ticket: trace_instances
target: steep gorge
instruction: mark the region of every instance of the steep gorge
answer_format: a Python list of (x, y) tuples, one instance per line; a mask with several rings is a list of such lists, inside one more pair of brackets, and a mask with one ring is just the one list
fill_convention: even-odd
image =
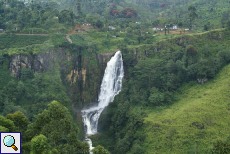
[(35, 54), (18, 54), (10, 56), (5, 55), (9, 61), (8, 63), (10, 72), (13, 77), (20, 79), (25, 76), (27, 71), (31, 71), (33, 73), (40, 73), (51, 72), (54, 70), (59, 74), (62, 81), (65, 86), (67, 86), (67, 90), (76, 106), (81, 108), (85, 105), (90, 102), (94, 102), (97, 98), (98, 93), (97, 92), (100, 86), (101, 79), (103, 75), (103, 71), (107, 62), (114, 53), (110, 53), (100, 54), (92, 52), (88, 52), (84, 51), (80, 48), (77, 47), (73, 49), (63, 48), (59, 48), (53, 49), (43, 53)]
[[(67, 46), (53, 48), (43, 52), (35, 54), (31, 53), (23, 54), (5, 55), (1, 56), (2, 58), (7, 64), (10, 71), (11, 75), (19, 79), (26, 77), (31, 74), (51, 72), (56, 74), (60, 77), (62, 84), (66, 87), (66, 91), (71, 99), (72, 105), (74, 110), (79, 111), (84, 107), (88, 106), (92, 103), (97, 101), (98, 94), (105, 67), (108, 60), (112, 57), (115, 52), (101, 53), (97, 51), (92, 47), (86, 47), (78, 46), (71, 44)], [(165, 53), (166, 54), (179, 52), (177, 56), (181, 56), (185, 51), (188, 46), (192, 44), (196, 50), (209, 50), (207, 46), (200, 45), (198, 40), (202, 41), (204, 38), (212, 42), (218, 46), (219, 42), (223, 41), (228, 40), (227, 36), (228, 32), (226, 31), (214, 31), (212, 32), (195, 36), (184, 36), (169, 40), (163, 41), (150, 45), (144, 45), (139, 47), (129, 48), (125, 48), (121, 49), (123, 53), (124, 63), (124, 69), (126, 73), (127, 71), (125, 78), (128, 79), (132, 76), (132, 72), (130, 72), (130, 68), (134, 67), (140, 60), (144, 60), (155, 56), (161, 56)], [(196, 78), (198, 79), (205, 80), (205, 78)]]
[[(141, 118), (145, 115), (140, 112), (136, 113), (136, 108), (140, 109), (139, 106), (157, 106), (151, 98), (152, 88), (154, 92), (158, 91), (151, 87), (156, 87), (161, 90), (166, 87), (172, 93), (183, 83), (191, 81), (200, 81), (197, 79), (211, 79), (223, 65), (229, 62), (227, 52), (229, 41), (228, 31), (213, 31), (213, 32), (191, 36), (184, 36), (173, 39), (163, 41), (153, 44), (130, 48), (125, 48), (121, 49), (123, 54), (125, 75), (124, 80), (124, 89), (112, 105), (103, 113), (99, 120), (99, 132), (103, 132), (104, 136), (97, 135), (93, 137), (94, 146), (100, 144), (104, 146), (112, 152), (130, 151), (138, 144), (144, 141), (143, 136), (139, 136), (138, 128), (141, 128), (143, 122)], [(70, 45), (67, 47), (61, 47), (49, 50), (45, 52), (37, 54), (29, 54), (3, 55), (4, 59), (3, 63), (7, 63), (8, 67), (12, 75), (19, 79), (24, 79), (30, 71), (34, 74), (43, 74), (47, 73), (51, 79), (53, 74), (59, 76), (61, 82), (65, 87), (70, 99), (70, 106), (77, 114), (77, 121), (81, 122), (80, 110), (95, 103), (98, 99), (98, 95), (102, 78), (107, 61), (114, 55), (114, 52), (102, 54), (93, 50), (92, 48), (86, 48)], [(188, 50), (191, 44), (197, 56), (189, 55)], [(107, 134), (117, 135), (110, 139), (114, 141), (105, 143), (106, 139), (111, 136)], [(124, 146), (119, 151), (120, 145)], [(131, 136), (135, 133), (135, 137)], [(130, 143), (127, 145), (122, 143)], [(164, 103), (169, 100), (164, 100)], [(131, 134), (125, 132), (132, 132)], [(149, 84), (144, 84), (146, 82)]]

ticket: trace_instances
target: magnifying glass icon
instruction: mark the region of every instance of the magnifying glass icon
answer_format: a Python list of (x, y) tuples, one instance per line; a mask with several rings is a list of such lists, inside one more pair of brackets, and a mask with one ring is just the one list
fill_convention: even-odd
[(13, 148), (16, 152), (18, 149), (15, 145), (15, 140), (13, 136), (9, 135), (8, 135), (4, 137), (3, 142), (5, 146)]

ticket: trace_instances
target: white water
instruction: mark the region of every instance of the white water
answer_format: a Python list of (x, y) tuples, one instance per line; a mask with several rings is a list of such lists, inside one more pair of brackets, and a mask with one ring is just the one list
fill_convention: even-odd
[(87, 109), (82, 110), (82, 117), (85, 128), (86, 135), (86, 139), (85, 139), (88, 143), (90, 147), (90, 152), (93, 148), (92, 145), (92, 141), (87, 137), (89, 136), (97, 133), (98, 121), (101, 114), (104, 109), (104, 108), (108, 106), (110, 102), (113, 102), (115, 96), (121, 91), (122, 85), (122, 80), (124, 75), (123, 64), (122, 56), (121, 51), (117, 51), (107, 64), (104, 74), (100, 89), (99, 97), (98, 100), (98, 104)]

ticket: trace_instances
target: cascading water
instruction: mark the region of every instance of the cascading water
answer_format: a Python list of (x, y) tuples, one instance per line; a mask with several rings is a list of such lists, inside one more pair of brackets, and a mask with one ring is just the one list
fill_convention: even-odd
[(107, 64), (104, 74), (100, 89), (99, 97), (98, 100), (98, 104), (97, 106), (93, 106), (87, 109), (84, 109), (81, 111), (86, 134), (86, 139), (85, 139), (88, 143), (90, 147), (90, 153), (92, 153), (91, 150), (93, 149), (92, 145), (92, 141), (87, 137), (89, 136), (97, 133), (98, 121), (101, 114), (104, 109), (104, 108), (108, 106), (110, 102), (113, 102), (115, 96), (121, 91), (122, 85), (122, 80), (124, 75), (123, 64), (122, 56), (121, 51), (117, 51)]

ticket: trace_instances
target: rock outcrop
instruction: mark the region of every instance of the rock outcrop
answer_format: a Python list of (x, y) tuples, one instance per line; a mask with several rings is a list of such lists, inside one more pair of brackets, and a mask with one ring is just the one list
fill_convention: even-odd
[(27, 69), (34, 73), (42, 73), (54, 71), (58, 71), (61, 79), (63, 83), (67, 88), (67, 90), (75, 105), (82, 107), (97, 100), (98, 92), (100, 88), (101, 78), (102, 78), (107, 61), (113, 56), (115, 52), (111, 53), (107, 53), (99, 54), (94, 52), (90, 52), (84, 53), (87, 51), (80, 51), (83, 50), (79, 48), (74, 49), (75, 51), (63, 48), (56, 48), (58, 49), (53, 49), (43, 53), (35, 54), (19, 54), (10, 56), (9, 68), (11, 75), (19, 79), (21, 78), (22, 72), (23, 69)]

